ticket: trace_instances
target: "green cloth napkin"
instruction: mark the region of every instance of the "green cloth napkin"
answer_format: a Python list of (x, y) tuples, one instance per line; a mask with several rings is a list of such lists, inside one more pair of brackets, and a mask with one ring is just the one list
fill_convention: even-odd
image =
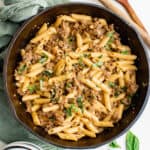
[[(55, 5), (55, 4), (67, 2), (69, 0), (3, 0), (4, 6), (0, 6), (0, 140), (4, 141), (4, 142), (8, 143), (16, 141), (29, 141), (34, 143), (38, 145), (45, 150), (59, 150), (62, 148), (58, 148), (52, 145), (47, 144), (36, 137), (29, 132), (15, 119), (10, 110), (3, 87), (2, 70), (2, 61), (5, 55), (6, 55), (7, 47), (13, 35), (19, 27), (23, 21), (33, 16), (39, 12), (39, 10), (44, 9), (49, 6)], [(0, 0), (0, 4), (3, 2)]]

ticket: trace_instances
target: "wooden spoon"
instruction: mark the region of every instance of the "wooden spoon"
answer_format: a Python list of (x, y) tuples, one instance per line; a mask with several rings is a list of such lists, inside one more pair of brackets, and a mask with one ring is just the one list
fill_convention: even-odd
[(135, 22), (142, 28), (144, 29), (142, 30), (145, 30), (147, 32), (144, 26), (141, 21), (136, 14), (134, 10), (130, 4), (128, 0), (115, 0), (117, 1), (126, 9), (130, 16), (133, 20)]

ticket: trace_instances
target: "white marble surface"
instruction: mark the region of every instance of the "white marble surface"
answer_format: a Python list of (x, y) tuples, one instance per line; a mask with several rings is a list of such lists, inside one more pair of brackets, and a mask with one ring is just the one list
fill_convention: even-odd
[[(143, 113), (136, 123), (135, 123), (131, 129), (131, 131), (135, 133), (139, 138), (140, 142), (140, 150), (148, 150), (149, 148), (150, 143), (149, 141), (150, 121), (149, 117), (150, 113), (150, 101), (149, 101)], [(147, 0), (129, 0), (135, 10), (149, 32), (150, 34), (150, 21), (149, 4), (150, 2)], [(121, 146), (121, 150), (125, 150), (125, 133), (124, 135), (118, 138), (117, 141)], [(99, 4), (100, 3), (96, 0), (72, 0), (70, 1), (79, 2), (90, 2)], [(108, 150), (108, 146), (106, 145), (104, 146), (96, 149), (99, 150)], [(5, 143), (0, 142), (0, 145)], [(119, 7), (120, 7), (117, 3), (116, 5)], [(148, 47), (147, 50), (148, 51), (149, 51)]]

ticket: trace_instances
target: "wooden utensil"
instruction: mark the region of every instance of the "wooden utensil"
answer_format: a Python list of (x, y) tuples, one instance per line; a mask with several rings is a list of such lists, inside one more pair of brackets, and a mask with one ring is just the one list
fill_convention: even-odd
[(142, 28), (136, 23), (126, 14), (121, 10), (115, 6), (111, 0), (99, 0), (104, 6), (108, 8), (114, 12), (119, 16), (122, 18), (123, 18), (130, 24), (139, 32), (146, 44), (150, 47), (150, 35), (144, 30), (142, 29), (144, 28)]
[(143, 31), (144, 30), (147, 32), (144, 26), (139, 18), (136, 14), (134, 10), (130, 4), (128, 0), (115, 0), (118, 2), (125, 8), (130, 16), (134, 22), (136, 22), (142, 29), (143, 27)]

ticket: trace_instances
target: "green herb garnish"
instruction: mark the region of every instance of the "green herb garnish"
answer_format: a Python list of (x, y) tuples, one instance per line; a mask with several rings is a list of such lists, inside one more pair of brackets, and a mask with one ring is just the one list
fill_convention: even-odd
[(133, 98), (134, 94), (132, 96), (131, 94), (126, 97), (130, 100)]
[(77, 107), (73, 104), (71, 104), (70, 107), (66, 108), (65, 111), (67, 117), (73, 116), (72, 115), (72, 111), (78, 112), (76, 111), (78, 111)]
[(66, 88), (68, 88), (72, 87), (72, 84), (68, 82), (65, 84)]
[(78, 97), (77, 100), (78, 106), (82, 111), (83, 113), (83, 104), (82, 97)]
[(68, 39), (69, 43), (73, 43), (71, 42), (75, 41), (75, 37), (73, 36), (69, 36)]
[(124, 51), (119, 52), (124, 55), (128, 55), (129, 53), (129, 51), (128, 50), (124, 50)]
[(118, 97), (120, 95), (120, 91), (116, 91), (114, 94), (115, 97)]
[(44, 70), (46, 71), (43, 71), (43, 75), (47, 76), (48, 77), (52, 77), (53, 76), (53, 72), (48, 70)]
[(78, 61), (78, 64), (82, 67), (86, 66), (84, 65), (82, 57), (80, 57)]
[(113, 82), (109, 82), (108, 85), (112, 88), (116, 87), (116, 84)]
[(98, 56), (98, 58), (100, 59), (104, 56), (102, 55)]
[(109, 147), (114, 148), (121, 148), (121, 147), (116, 141), (112, 141), (109, 145)]
[(128, 91), (127, 90), (127, 87), (125, 86), (120, 89), (124, 92)]
[(110, 46), (114, 41), (114, 33), (116, 32), (112, 31), (110, 33), (109, 31), (106, 35), (108, 38), (109, 36), (109, 39), (107, 43), (104, 47), (108, 50), (110, 50)]
[(72, 108), (70, 107), (66, 109), (65, 110), (66, 116), (68, 117), (72, 116)]
[(93, 67), (100, 67), (104, 64), (102, 63), (104, 62), (100, 61), (98, 62), (94, 64), (93, 63)]
[(40, 59), (39, 58), (39, 63), (43, 64), (45, 62), (48, 60), (48, 56), (47, 55), (43, 53)]
[(129, 131), (126, 136), (126, 150), (139, 150), (139, 139), (130, 131)]
[(35, 85), (29, 85), (28, 87), (28, 91), (29, 90), (31, 94), (35, 92), (36, 92), (37, 88), (37, 86)]
[(107, 33), (106, 36), (112, 38), (114, 34), (114, 31), (111, 31)]
[(21, 74), (24, 70), (25, 72), (26, 67), (27, 68), (26, 64), (23, 65), (18, 68), (18, 73)]
[(53, 122), (54, 122), (56, 118), (54, 116), (50, 116), (52, 117), (49, 117), (49, 120)]
[(83, 54), (83, 57), (89, 58), (91, 55), (92, 54), (85, 54), (87, 53)]
[(75, 51), (76, 49), (77, 48), (72, 48), (72, 51)]

